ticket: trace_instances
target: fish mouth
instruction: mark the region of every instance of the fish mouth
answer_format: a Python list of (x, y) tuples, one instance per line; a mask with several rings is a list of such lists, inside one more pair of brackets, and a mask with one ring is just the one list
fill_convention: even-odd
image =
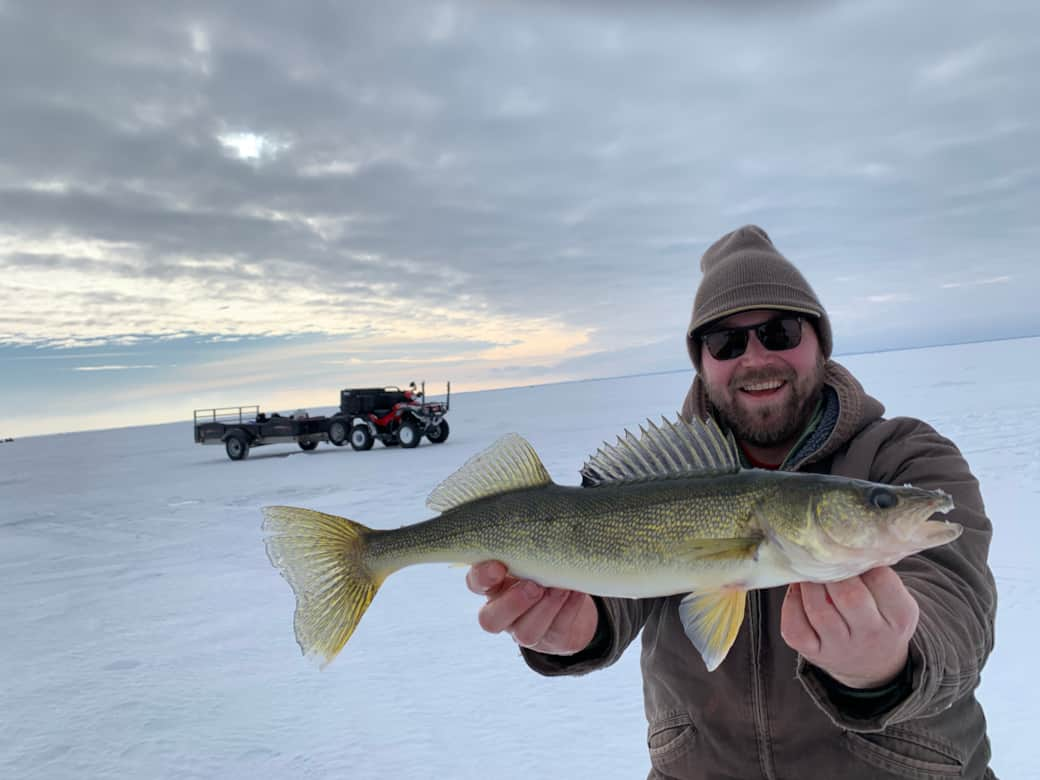
[(922, 545), (922, 549), (938, 546), (953, 541), (961, 536), (964, 529), (962, 525), (958, 523), (944, 520), (929, 520), (918, 527), (912, 537), (914, 542)]
[(933, 491), (931, 500), (929, 502), (929, 507), (933, 513), (948, 514), (954, 507), (954, 502), (952, 496), (948, 493), (940, 489)]
[(941, 519), (929, 519), (932, 515), (939, 514), (944, 515), (949, 513), (954, 507), (954, 502), (951, 495), (941, 490), (931, 491), (922, 503), (922, 510), (918, 517), (924, 519), (913, 523), (907, 535), (908, 540), (921, 545), (923, 549), (947, 543), (956, 539), (962, 534), (964, 528), (961, 524)]

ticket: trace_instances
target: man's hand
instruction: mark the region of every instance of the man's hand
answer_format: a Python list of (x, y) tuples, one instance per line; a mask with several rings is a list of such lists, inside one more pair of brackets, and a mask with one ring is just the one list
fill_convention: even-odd
[(859, 576), (833, 583), (797, 583), (790, 586), (783, 604), (780, 630), (785, 642), (811, 663), (844, 685), (859, 689), (879, 687), (893, 680), (904, 668), (908, 658), (910, 640), (917, 626), (919, 614), (918, 603), (891, 567), (878, 567)]
[(470, 591), (487, 597), (487, 602), (481, 609), (478, 616), (481, 627), (491, 633), (508, 632), (519, 645), (544, 653), (556, 655), (571, 655), (584, 649), (591, 642), (597, 627), (599, 613), (590, 595), (580, 592), (554, 588), (545, 588), (530, 580), (519, 580), (509, 575), (506, 567), (501, 562), (491, 561), (474, 565), (467, 574), (466, 581)]

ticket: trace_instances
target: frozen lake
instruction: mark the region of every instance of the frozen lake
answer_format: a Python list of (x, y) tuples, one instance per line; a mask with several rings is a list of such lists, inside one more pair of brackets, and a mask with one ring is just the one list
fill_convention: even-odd
[[(616, 667), (584, 678), (544, 680), (526, 669), (510, 639), (481, 632), (475, 619), (480, 600), (464, 589), (464, 570), (431, 565), (407, 570), (389, 578), (347, 649), (323, 672), (301, 658), (292, 633), (293, 594), (266, 559), (260, 531), (262, 505), (294, 504), (350, 517), (373, 527), (392, 527), (426, 518), (425, 497), (442, 479), (505, 432), (519, 432), (533, 444), (557, 482), (576, 485), (584, 457), (627, 427), (678, 409), (691, 376), (683, 372), (458, 395), (452, 398), (450, 441), (409, 451), (377, 446), (365, 454), (323, 445), (310, 454), (288, 445), (259, 448), (245, 462), (229, 462), (222, 448), (196, 446), (188, 423), (29, 438), (0, 445), (0, 665), (5, 671), (0, 698), (0, 775), (13, 778), (218, 777), (322, 778), (634, 778), (648, 770), (637, 646)], [(997, 648), (986, 669), (980, 696), (989, 716), (995, 768), (1002, 778), (1039, 777), (1032, 745), (1040, 722), (1034, 698), (1025, 692), (1040, 621), (1034, 530), (1040, 495), (1040, 338), (842, 357), (889, 414), (921, 416), (960, 446), (980, 481), (995, 532), (991, 560), (1000, 591)]]

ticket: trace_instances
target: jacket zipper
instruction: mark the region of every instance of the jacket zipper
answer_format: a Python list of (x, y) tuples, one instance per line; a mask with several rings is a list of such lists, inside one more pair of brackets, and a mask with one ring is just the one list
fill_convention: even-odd
[(749, 593), (748, 606), (748, 617), (751, 645), (751, 688), (752, 708), (756, 739), (758, 746), (759, 762), (765, 780), (776, 780), (775, 770), (771, 747), (766, 699), (765, 684), (762, 678), (762, 632), (761, 621), (763, 592), (757, 590)]

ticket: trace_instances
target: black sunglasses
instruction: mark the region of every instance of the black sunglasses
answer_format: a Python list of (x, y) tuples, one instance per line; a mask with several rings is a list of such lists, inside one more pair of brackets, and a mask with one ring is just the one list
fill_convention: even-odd
[(748, 345), (749, 332), (753, 331), (764, 348), (771, 351), (782, 351), (795, 348), (800, 344), (802, 331), (801, 324), (806, 317), (794, 315), (783, 315), (755, 325), (720, 328), (700, 334), (699, 339), (703, 342), (714, 359), (722, 361), (734, 359), (744, 354)]

